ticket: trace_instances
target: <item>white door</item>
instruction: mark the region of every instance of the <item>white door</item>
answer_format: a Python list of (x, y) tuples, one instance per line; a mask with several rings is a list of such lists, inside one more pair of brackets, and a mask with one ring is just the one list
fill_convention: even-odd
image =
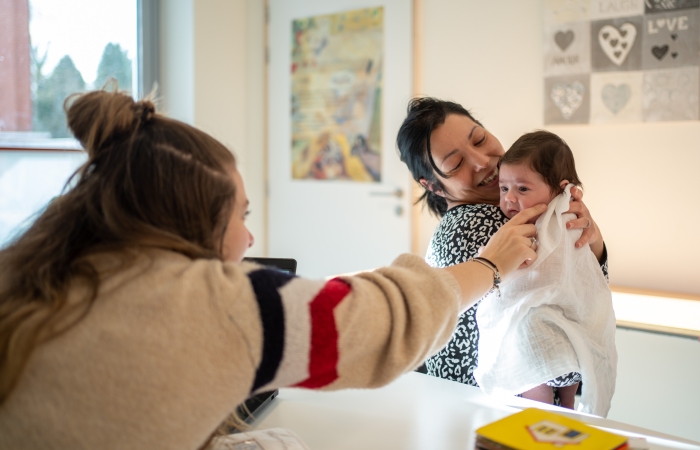
[[(368, 269), (389, 264), (397, 255), (410, 251), (410, 178), (407, 168), (400, 160), (395, 146), (396, 134), (404, 117), (407, 103), (411, 96), (412, 76), (412, 2), (407, 0), (269, 0), (268, 120), (269, 242), (268, 253), (269, 257), (292, 257), (298, 260), (298, 272), (304, 276), (319, 277)], [(379, 182), (360, 182), (333, 180), (292, 179), (292, 132), (291, 128), (292, 94), (291, 79), (292, 21), (304, 18), (383, 6), (383, 51), (381, 110), (381, 176)]]

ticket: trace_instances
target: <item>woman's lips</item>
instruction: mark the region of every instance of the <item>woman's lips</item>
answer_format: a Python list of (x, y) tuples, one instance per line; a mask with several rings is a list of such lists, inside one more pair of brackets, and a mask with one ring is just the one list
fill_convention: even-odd
[(478, 186), (483, 186), (490, 187), (493, 185), (498, 183), (498, 178), (499, 170), (498, 166), (494, 168), (494, 171), (481, 181)]

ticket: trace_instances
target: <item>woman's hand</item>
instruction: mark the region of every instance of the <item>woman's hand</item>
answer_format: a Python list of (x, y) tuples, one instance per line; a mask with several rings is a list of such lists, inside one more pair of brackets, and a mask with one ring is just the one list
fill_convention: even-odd
[(535, 237), (536, 233), (536, 226), (527, 222), (541, 214), (547, 209), (547, 204), (541, 204), (521, 211), (500, 228), (490, 239), (480, 255), (496, 264), (503, 279), (524, 264), (529, 265), (537, 258)]
[(583, 192), (576, 187), (572, 187), (571, 192), (573, 201), (570, 204), (570, 209), (566, 212), (575, 214), (577, 218), (566, 223), (567, 229), (583, 229), (583, 233), (575, 244), (578, 249), (588, 243), (591, 249), (599, 262), (603, 255), (604, 247), (604, 242), (600, 231), (596, 223), (592, 218), (588, 209), (582, 200), (583, 196)]
[[(541, 214), (547, 209), (547, 205), (542, 204), (524, 210), (520, 212), (498, 230), (491, 238), (480, 255), (494, 263), (497, 267), (503, 281), (511, 274), (525, 261), (533, 262), (537, 257), (534, 239), (536, 228), (534, 224), (526, 224), (529, 220)], [(440, 269), (452, 274), (458, 282), (461, 290), (461, 312), (472, 306), (487, 293), (494, 283), (494, 274), (491, 269), (477, 262), (466, 262)]]

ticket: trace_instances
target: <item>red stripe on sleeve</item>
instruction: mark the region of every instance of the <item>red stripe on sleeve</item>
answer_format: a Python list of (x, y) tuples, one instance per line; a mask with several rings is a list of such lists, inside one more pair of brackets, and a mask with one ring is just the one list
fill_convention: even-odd
[(329, 384), (338, 378), (336, 367), (338, 362), (338, 334), (333, 313), (334, 309), (351, 290), (351, 285), (339, 279), (333, 279), (326, 283), (322, 290), (315, 297), (309, 305), (311, 322), (311, 345), (309, 361), (309, 377), (295, 386), (313, 389), (320, 388)]

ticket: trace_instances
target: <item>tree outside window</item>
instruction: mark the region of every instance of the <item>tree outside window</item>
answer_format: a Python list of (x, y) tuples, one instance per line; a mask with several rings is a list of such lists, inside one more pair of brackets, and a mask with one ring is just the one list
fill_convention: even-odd
[(0, 147), (7, 141), (24, 141), (28, 139), (70, 138), (63, 109), (63, 101), (70, 94), (103, 87), (110, 78), (116, 79), (121, 90), (132, 92), (136, 73), (137, 15), (137, 0), (0, 0), (0, 11), (4, 11), (0, 19)]

